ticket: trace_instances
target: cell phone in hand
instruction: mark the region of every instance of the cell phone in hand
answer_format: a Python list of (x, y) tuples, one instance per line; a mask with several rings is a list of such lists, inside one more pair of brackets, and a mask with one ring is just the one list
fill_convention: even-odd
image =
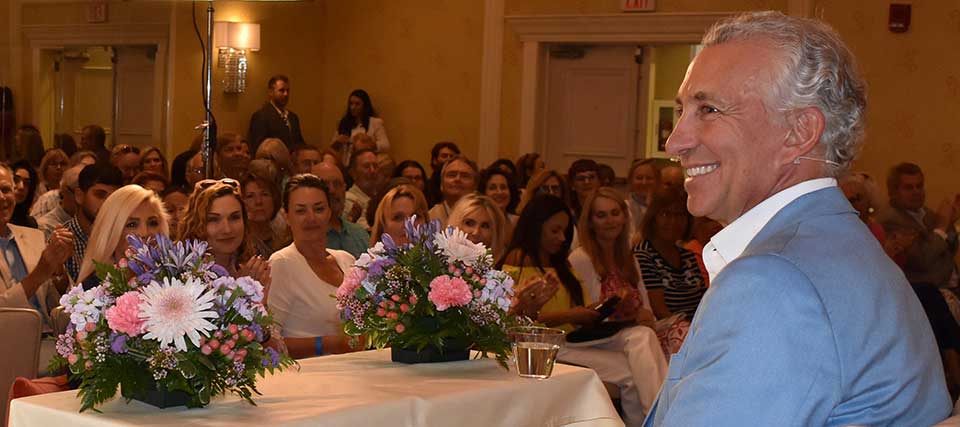
[(618, 296), (614, 295), (600, 303), (599, 303), (592, 307), (596, 311), (601, 315), (597, 320), (598, 322), (604, 320), (615, 312), (616, 307), (622, 299)]

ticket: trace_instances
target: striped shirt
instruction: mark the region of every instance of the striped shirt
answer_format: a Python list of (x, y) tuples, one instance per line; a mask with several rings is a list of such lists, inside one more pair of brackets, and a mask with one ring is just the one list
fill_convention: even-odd
[(691, 251), (678, 247), (681, 258), (681, 265), (679, 269), (672, 266), (667, 261), (653, 246), (648, 240), (643, 240), (633, 251), (639, 265), (643, 282), (648, 290), (663, 290), (666, 306), (673, 313), (683, 312), (687, 319), (692, 319), (702, 297), (706, 290), (700, 271), (696, 255)]
[(87, 244), (88, 237), (81, 228), (77, 218), (75, 216), (64, 224), (64, 227), (74, 234), (74, 255), (66, 261), (65, 265), (67, 272), (72, 280), (77, 281)]

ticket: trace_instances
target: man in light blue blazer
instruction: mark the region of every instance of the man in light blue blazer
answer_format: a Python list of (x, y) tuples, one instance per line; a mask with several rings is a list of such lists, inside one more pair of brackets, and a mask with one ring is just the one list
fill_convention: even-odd
[(948, 417), (951, 407), (937, 348), (926, 316), (900, 269), (889, 259), (837, 187), (834, 177), (850, 164), (861, 143), (866, 102), (864, 83), (854, 66), (852, 55), (833, 30), (816, 21), (788, 17), (776, 12), (749, 13), (718, 24), (705, 35), (704, 48), (691, 64), (676, 99), (680, 116), (666, 149), (680, 159), (687, 176), (685, 182), (691, 214), (713, 218), (727, 226), (704, 247), (704, 260), (712, 285), (702, 300), (680, 353), (672, 355), (667, 378), (645, 423), (649, 426), (930, 426)]

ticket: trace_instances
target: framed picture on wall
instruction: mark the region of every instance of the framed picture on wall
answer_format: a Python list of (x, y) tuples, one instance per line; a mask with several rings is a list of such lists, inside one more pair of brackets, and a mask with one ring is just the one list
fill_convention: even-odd
[(665, 145), (677, 121), (675, 106), (674, 100), (652, 100), (650, 110), (650, 120), (647, 127), (648, 131), (647, 144), (647, 157), (669, 158)]

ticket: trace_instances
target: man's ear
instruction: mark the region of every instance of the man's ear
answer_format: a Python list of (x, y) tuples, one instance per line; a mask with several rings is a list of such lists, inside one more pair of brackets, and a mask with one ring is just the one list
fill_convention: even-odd
[(789, 130), (783, 145), (787, 146), (793, 157), (804, 156), (808, 155), (819, 143), (825, 127), (825, 117), (818, 107), (807, 107), (791, 112), (789, 115), (788, 122)]

